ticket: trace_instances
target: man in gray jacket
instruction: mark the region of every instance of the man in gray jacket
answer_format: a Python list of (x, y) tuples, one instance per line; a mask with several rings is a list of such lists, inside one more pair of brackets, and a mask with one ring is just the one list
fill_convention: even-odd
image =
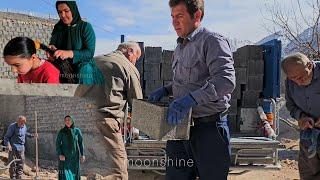
[(178, 162), (194, 162), (192, 163), (179, 163), (170, 164), (172, 161), (168, 161), (166, 175), (166, 179), (171, 180), (179, 179), (190, 180), (194, 180), (197, 176), (204, 180), (218, 179), (217, 180), (227, 179), (230, 163), (229, 130), (227, 124), (227, 116), (226, 111), (230, 106), (229, 102), (231, 94), (235, 87), (235, 71), (233, 65), (232, 53), (228, 42), (226, 38), (216, 33), (212, 32), (201, 26), (201, 21), (204, 16), (204, 0), (170, 0), (169, 3), (171, 10), (172, 24), (178, 36), (177, 45), (172, 59), (173, 77), (173, 83), (164, 87), (159, 88), (149, 96), (149, 101), (159, 101), (163, 96), (173, 95), (174, 101), (169, 105), (167, 120), (169, 124), (175, 125), (180, 123), (187, 115), (192, 107), (192, 116), (194, 123), (190, 130), (190, 139), (186, 141), (167, 141), (167, 150), (168, 159)]

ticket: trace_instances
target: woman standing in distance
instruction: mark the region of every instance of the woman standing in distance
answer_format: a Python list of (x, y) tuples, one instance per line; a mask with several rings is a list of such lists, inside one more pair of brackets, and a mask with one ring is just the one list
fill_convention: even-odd
[(59, 170), (58, 179), (61, 180), (80, 180), (81, 177), (80, 172), (80, 162), (84, 163), (85, 159), (84, 152), (83, 138), (80, 128), (75, 127), (75, 123), (73, 118), (69, 114), (64, 118), (65, 126), (59, 132), (56, 139), (56, 152), (59, 157), (58, 170)]

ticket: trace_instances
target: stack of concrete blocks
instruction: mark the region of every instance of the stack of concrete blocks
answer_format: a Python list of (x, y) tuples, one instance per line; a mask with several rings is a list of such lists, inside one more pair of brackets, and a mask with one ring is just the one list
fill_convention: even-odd
[[(172, 59), (174, 51), (166, 50), (164, 50), (162, 54), (161, 72), (161, 79), (163, 80), (163, 84), (164, 86), (172, 83), (173, 79), (172, 61)], [(169, 101), (169, 97), (167, 97), (163, 99), (164, 102), (168, 102)]]
[(257, 103), (263, 89), (264, 62), (263, 57), (263, 50), (261, 46), (252, 45), (248, 45), (238, 49), (237, 51), (233, 53), (234, 63), (236, 74), (236, 88), (232, 94), (232, 98), (230, 102), (231, 106), (229, 110), (229, 119), (231, 131), (234, 133), (254, 133), (257, 129), (257, 121), (252, 118), (247, 116), (249, 113), (246, 112), (255, 112), (257, 107)]
[(144, 66), (143, 71), (144, 85), (144, 97), (148, 97), (151, 92), (164, 85), (166, 85), (172, 82), (173, 73), (171, 65), (171, 60), (173, 53), (173, 51), (165, 50), (163, 50), (163, 52), (161, 47), (146, 47), (145, 50)]
[[(15, 37), (20, 36), (25, 36), (30, 38), (34, 40), (39, 39), (43, 44), (48, 44), (50, 39), (52, 30), (57, 20), (49, 19), (45, 19), (22, 14), (13, 13), (5, 12), (0, 12), (0, 55), (1, 53), (0, 60), (0, 78), (15, 78), (15, 75), (11, 73), (11, 69), (4, 61), (2, 54), (3, 54), (3, 50), (8, 41)], [(39, 51), (38, 54), (41, 58), (46, 58), (44, 51)]]
[(160, 75), (161, 71), (162, 52), (162, 48), (160, 47), (146, 47), (145, 50), (144, 73), (145, 89), (144, 94), (145, 92), (145, 96), (148, 96), (151, 92), (160, 87), (163, 86), (163, 82)]

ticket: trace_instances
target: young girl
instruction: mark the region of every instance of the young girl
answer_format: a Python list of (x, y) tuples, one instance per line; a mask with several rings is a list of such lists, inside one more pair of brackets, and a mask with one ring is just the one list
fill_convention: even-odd
[(50, 63), (44, 60), (39, 58), (36, 54), (36, 49), (34, 41), (26, 37), (17, 37), (10, 40), (6, 45), (3, 52), (4, 59), (7, 64), (11, 66), (13, 72), (18, 74), (18, 83), (59, 83), (59, 78), (60, 74), (59, 70)]

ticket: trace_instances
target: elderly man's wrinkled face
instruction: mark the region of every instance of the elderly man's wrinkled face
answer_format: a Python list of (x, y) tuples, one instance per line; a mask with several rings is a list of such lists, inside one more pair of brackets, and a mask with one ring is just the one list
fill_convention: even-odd
[(307, 64), (307, 66), (300, 65), (294, 64), (288, 65), (287, 70), (287, 78), (291, 80), (297, 84), (297, 85), (302, 86), (306, 86), (310, 84), (312, 80), (313, 74), (312, 72), (313, 66), (311, 62)]
[(19, 118), (17, 124), (18, 122), (18, 127), (23, 127), (25, 125), (26, 121), (25, 119), (21, 118)]
[(127, 49), (127, 53), (126, 55), (128, 59), (131, 63), (135, 65), (137, 61), (140, 57), (141, 55), (141, 51), (140, 49), (135, 51), (134, 49), (130, 48)]

